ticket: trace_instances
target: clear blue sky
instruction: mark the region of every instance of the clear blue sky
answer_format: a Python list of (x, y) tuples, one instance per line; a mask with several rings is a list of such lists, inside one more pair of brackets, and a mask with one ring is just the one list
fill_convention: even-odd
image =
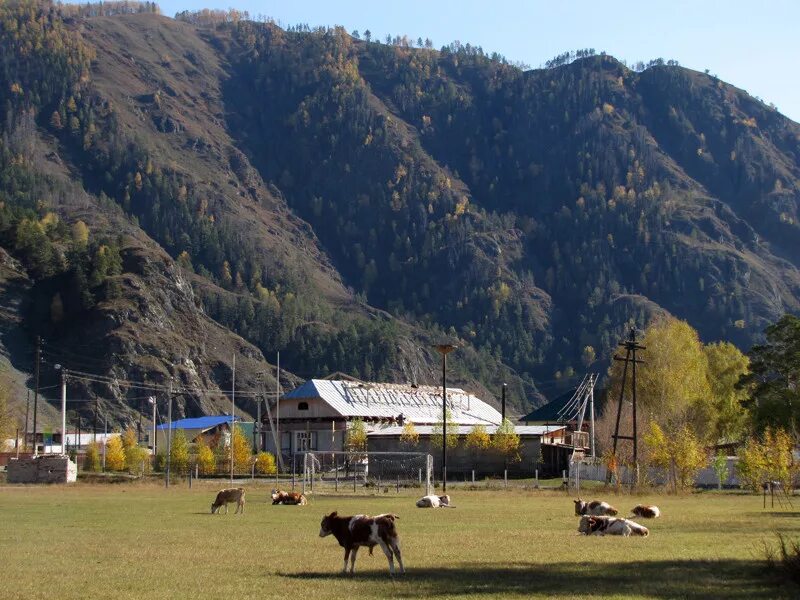
[(510, 61), (521, 61), (536, 67), (562, 51), (591, 47), (632, 63), (653, 58), (676, 59), (684, 66), (702, 71), (707, 68), (724, 80), (777, 105), (780, 112), (800, 122), (800, 0), (672, 0), (616, 0), (526, 1), (490, 0), (430, 1), (418, 0), (285, 0), (281, 2), (246, 0), (160, 0), (163, 15), (172, 16), (178, 11), (205, 8), (235, 8), (271, 17), (283, 26), (301, 23), (330, 26), (340, 24), (348, 30), (370, 31), (382, 39), (388, 34), (430, 38), (438, 48), (455, 40), (483, 47), (484, 51), (503, 53)]

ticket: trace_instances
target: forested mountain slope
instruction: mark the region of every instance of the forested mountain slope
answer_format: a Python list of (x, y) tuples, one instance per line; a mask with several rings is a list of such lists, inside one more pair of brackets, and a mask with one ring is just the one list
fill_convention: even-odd
[[(251, 388), (277, 355), (296, 379), (338, 370), (365, 378), (435, 382), (438, 359), (429, 344), (448, 336), (463, 346), (452, 362), (454, 379), (485, 395), (507, 379), (519, 411), (541, 401), (539, 390), (607, 359), (627, 321), (642, 323), (662, 310), (690, 321), (706, 340), (729, 339), (747, 348), (770, 320), (799, 308), (800, 127), (731, 85), (678, 66), (657, 66), (636, 73), (609, 56), (593, 56), (550, 69), (523, 71), (469, 47), (417, 48), (356, 40), (340, 29), (282, 30), (273, 24), (185, 15), (179, 21), (148, 13), (97, 17), (40, 2), (9, 2), (2, 7), (0, 101), (5, 107), (0, 168), (0, 244), (22, 267), (26, 302), (3, 292), (3, 306), (22, 315), (20, 326), (2, 337), (14, 367), (28, 371), (33, 336), (46, 336), (53, 358), (121, 378), (166, 381), (172, 376), (197, 391), (180, 401), (187, 415), (221, 409), (225, 397), (199, 391), (228, 389), (232, 354), (243, 355), (242, 384)], [(124, 402), (132, 394), (100, 386), (82, 391)]]

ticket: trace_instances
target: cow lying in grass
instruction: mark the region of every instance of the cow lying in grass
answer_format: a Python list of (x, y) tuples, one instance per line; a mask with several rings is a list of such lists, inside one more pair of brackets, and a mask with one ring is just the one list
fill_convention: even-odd
[(604, 516), (597, 516), (583, 515), (580, 521), (578, 532), (585, 535), (620, 535), (626, 537), (633, 535), (648, 536), (650, 531), (645, 527), (633, 521), (628, 519)]
[(420, 508), (436, 508), (440, 507), (447, 508), (456, 508), (450, 504), (450, 496), (448, 495), (439, 496), (433, 495), (428, 495), (421, 498), (416, 502), (416, 506)]
[(369, 547), (370, 553), (375, 545), (379, 545), (386, 556), (389, 564), (389, 571), (391, 575), (395, 575), (394, 556), (399, 562), (400, 574), (405, 573), (395, 521), (398, 517), (393, 514), (384, 514), (373, 517), (364, 515), (346, 516), (339, 516), (336, 511), (322, 518), (319, 536), (323, 537), (333, 535), (344, 549), (344, 562), (342, 573), (346, 574), (348, 558), (350, 559), (350, 574), (353, 574), (356, 557), (359, 548), (365, 546)]
[(289, 505), (307, 505), (307, 498), (302, 493), (292, 492), (286, 492), (276, 489), (271, 491), (272, 505), (280, 504)]
[(638, 505), (632, 509), (632, 515), (643, 518), (656, 518), (660, 517), (660, 510), (657, 506), (651, 505)]
[(241, 512), (243, 514), (245, 502), (245, 489), (240, 487), (241, 488), (234, 488), (224, 489), (218, 492), (215, 500), (211, 506), (211, 513), (214, 514), (218, 512), (223, 505), (225, 506), (226, 515), (228, 512), (228, 504), (234, 502), (238, 503), (235, 514)]
[(575, 516), (581, 516), (585, 515), (602, 516), (606, 515), (610, 516), (614, 516), (618, 514), (618, 510), (606, 502), (596, 501), (587, 502), (579, 498), (579, 499), (573, 501), (575, 505)]

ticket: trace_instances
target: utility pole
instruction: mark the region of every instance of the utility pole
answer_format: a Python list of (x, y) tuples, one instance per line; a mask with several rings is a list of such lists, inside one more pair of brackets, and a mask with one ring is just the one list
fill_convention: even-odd
[(590, 389), (590, 449), (591, 457), (594, 458), (596, 457), (595, 450), (595, 420), (594, 397), (594, 385), (592, 385)]
[(98, 398), (99, 397), (95, 396), (94, 407), (94, 412), (93, 435), (93, 442), (96, 443), (97, 432), (98, 426)]
[[(278, 458), (276, 468), (277, 469), (283, 470), (282, 451), (282, 446), (280, 434), (280, 395), (281, 391), (280, 380), (280, 351), (277, 352), (276, 373), (276, 419), (275, 434), (276, 454)], [(264, 401), (268, 403), (268, 398)]]
[(168, 426), (167, 449), (166, 474), (165, 487), (169, 487), (170, 474), (171, 452), (172, 424), (172, 420), (171, 416), (172, 410), (172, 381), (170, 381), (168, 393)]
[(36, 437), (37, 433), (37, 414), (38, 406), (39, 384), (41, 349), (41, 337), (37, 335), (36, 339), (35, 362), (35, 388), (34, 401), (33, 424), (33, 450), (34, 456), (38, 455), (38, 446)]
[(234, 435), (235, 403), (235, 387), (236, 365), (236, 355), (234, 352), (232, 363), (232, 393), (231, 398), (232, 402), (230, 436), (230, 458), (231, 462), (230, 473), (230, 482), (233, 483), (234, 475)]
[(156, 446), (157, 442), (156, 433), (157, 417), (156, 413), (157, 407), (156, 396), (149, 396), (148, 401), (153, 405), (153, 434), (152, 443), (153, 451), (152, 453), (154, 458), (156, 454)]
[(504, 382), (502, 385), (501, 404), (501, 425), (505, 421), (506, 415), (506, 401), (507, 383)]
[[(618, 403), (616, 420), (613, 446), (613, 455), (616, 459), (618, 441), (621, 439), (633, 441), (634, 486), (638, 488), (639, 480), (638, 444), (637, 413), (636, 364), (645, 362), (636, 358), (636, 351), (647, 349), (637, 343), (635, 328), (632, 326), (627, 340), (618, 344), (626, 349), (626, 354), (624, 358), (615, 355), (613, 360), (624, 362), (623, 372)], [(623, 401), (627, 379), (628, 363), (632, 363), (632, 436), (619, 435), (619, 431)]]
[(27, 452), (28, 446), (29, 421), (30, 396), (30, 390), (27, 390), (26, 401), (25, 427), (24, 440), (24, 451)]
[(102, 459), (102, 464), (103, 472), (107, 471), (106, 470), (106, 449), (108, 441), (107, 415), (108, 414), (104, 414), (104, 431)]
[(447, 456), (447, 400), (446, 377), (446, 358), (449, 353), (456, 349), (456, 346), (452, 344), (440, 344), (435, 346), (436, 350), (442, 355), (442, 379), (443, 401), (442, 409), (443, 419), (442, 457), (442, 477), (443, 493), (446, 493)]
[(60, 370), (61, 374), (61, 421), (62, 443), (62, 454), (67, 455), (66, 442), (67, 431), (66, 426), (66, 370), (60, 365), (56, 365), (56, 368)]

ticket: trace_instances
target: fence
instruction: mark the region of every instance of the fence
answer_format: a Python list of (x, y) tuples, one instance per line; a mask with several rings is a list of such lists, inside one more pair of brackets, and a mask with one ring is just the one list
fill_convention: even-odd
[[(580, 481), (609, 481), (607, 467), (598, 460), (584, 459), (586, 460), (571, 462), (569, 472), (570, 486), (580, 489)], [(640, 468), (640, 482), (652, 485), (665, 485), (669, 479), (665, 470), (654, 468)], [(695, 487), (718, 487), (719, 481), (716, 472), (712, 467), (707, 467), (700, 470), (695, 478)], [(727, 470), (728, 474), (726, 480), (722, 482), (722, 487), (738, 487), (740, 483), (736, 471), (737, 457), (727, 457)], [(621, 465), (618, 469), (618, 483), (624, 485), (632, 485), (635, 479), (633, 470)]]
[(425, 453), (403, 452), (307, 452), (295, 456), (295, 467), (301, 466), (300, 485), (304, 493), (351, 491), (355, 493), (362, 491), (381, 491), (388, 492), (391, 488), (398, 492), (402, 488), (419, 488), (427, 494), (431, 493), (433, 461), (431, 455)]

